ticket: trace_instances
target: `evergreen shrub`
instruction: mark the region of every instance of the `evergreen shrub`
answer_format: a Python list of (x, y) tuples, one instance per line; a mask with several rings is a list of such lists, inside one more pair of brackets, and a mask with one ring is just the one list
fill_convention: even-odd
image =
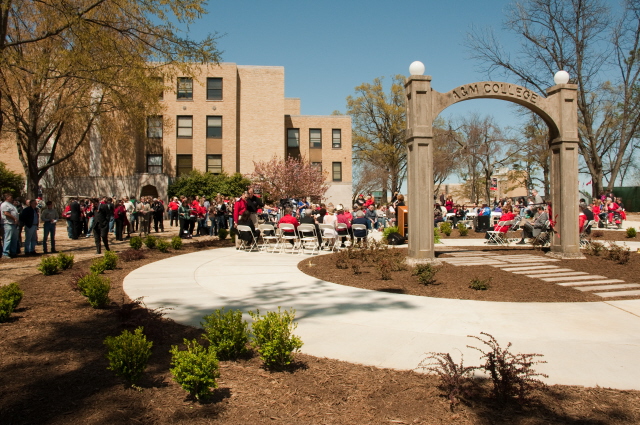
[(217, 355), (220, 360), (228, 360), (235, 359), (244, 355), (248, 352), (247, 345), (249, 338), (248, 323), (242, 319), (242, 312), (239, 310), (231, 310), (217, 309), (211, 314), (204, 317), (201, 325), (205, 332), (203, 336), (216, 349)]
[(13, 282), (8, 285), (2, 286), (0, 288), (0, 299), (11, 300), (12, 304), (12, 309), (14, 310), (17, 308), (23, 297), (24, 293), (20, 288), (18, 282)]
[(114, 337), (108, 336), (103, 343), (109, 348), (106, 356), (109, 362), (108, 369), (114, 371), (116, 375), (124, 378), (132, 385), (136, 383), (141, 377), (147, 366), (151, 353), (152, 342), (147, 340), (143, 332), (144, 327), (139, 327), (132, 333), (125, 329), (121, 335)]
[(93, 274), (103, 274), (106, 269), (107, 271), (107, 265), (105, 261), (104, 262), (104, 257), (100, 257), (102, 258), (97, 258), (93, 260), (92, 264), (90, 267), (90, 272)]
[(467, 236), (469, 231), (469, 230), (465, 224), (461, 222), (460, 221), (457, 225), (457, 228), (461, 237)]
[(74, 263), (74, 255), (71, 254), (59, 253), (57, 257), (57, 259), (59, 263), (59, 265), (62, 270), (66, 270), (72, 268)]
[(439, 226), (440, 231), (446, 236), (450, 236), (452, 232), (452, 226), (450, 222), (441, 222)]
[(130, 247), (134, 249), (135, 250), (139, 250), (141, 249), (143, 244), (142, 239), (140, 236), (133, 236), (129, 241)]
[(295, 310), (283, 311), (278, 307), (278, 312), (267, 312), (264, 316), (260, 316), (259, 310), (248, 312), (253, 319), (252, 329), (253, 337), (253, 345), (257, 350), (266, 367), (272, 369), (281, 369), (291, 364), (294, 359), (294, 353), (302, 347), (303, 343), (300, 338), (292, 333), (298, 325), (294, 323), (295, 315)]
[(78, 280), (78, 284), (81, 294), (87, 297), (90, 304), (93, 308), (103, 308), (107, 306), (109, 302), (108, 294), (110, 290), (110, 280), (106, 277), (102, 277), (98, 274), (92, 273)]
[(626, 237), (629, 238), (635, 238), (637, 234), (637, 232), (635, 228), (633, 227), (631, 227), (626, 229)]
[(182, 239), (178, 236), (176, 236), (171, 239), (171, 248), (175, 250), (178, 250), (182, 248), (182, 243), (183, 245)]
[(46, 256), (41, 259), (40, 263), (37, 268), (43, 275), (47, 276), (52, 275), (58, 273), (60, 265), (58, 259), (53, 256)]
[(225, 240), (229, 233), (227, 229), (221, 228), (220, 230), (219, 228), (218, 234), (219, 240)]
[(145, 245), (148, 249), (156, 249), (157, 239), (155, 236), (151, 235), (147, 235), (144, 239), (143, 241)]
[(8, 321), (11, 315), (14, 310), (13, 305), (13, 300), (8, 298), (4, 298), (0, 297), (0, 323), (2, 323)]
[(118, 259), (118, 255), (112, 251), (106, 251), (104, 255), (102, 260), (105, 266), (106, 271), (107, 270), (114, 270), (117, 266)]
[(211, 388), (217, 388), (217, 384), (216, 380), (219, 376), (218, 361), (214, 347), (205, 348), (195, 340), (190, 341), (184, 338), (185, 350), (179, 350), (178, 346), (172, 346), (170, 352), (172, 355), (171, 366), (170, 370), (173, 375), (176, 382), (193, 397), (199, 400), (206, 400), (211, 394)]
[(171, 245), (167, 240), (163, 239), (158, 239), (156, 242), (156, 248), (161, 252), (166, 253), (168, 252)]

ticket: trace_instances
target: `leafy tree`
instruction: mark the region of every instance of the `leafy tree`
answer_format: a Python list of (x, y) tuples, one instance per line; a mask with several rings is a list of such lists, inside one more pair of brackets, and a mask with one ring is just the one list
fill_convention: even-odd
[(213, 198), (219, 193), (225, 196), (238, 197), (253, 183), (249, 179), (237, 173), (230, 176), (224, 172), (217, 175), (197, 170), (192, 170), (189, 174), (181, 176), (177, 179), (169, 186), (168, 191), (169, 197), (178, 196), (182, 195), (191, 197), (204, 195), (208, 198)]
[(625, 1), (622, 15), (612, 19), (610, 4), (599, 0), (526, 0), (513, 4), (505, 23), (506, 28), (521, 39), (521, 46), (516, 55), (505, 51), (492, 31), (476, 31), (469, 37), (472, 56), (484, 63), (487, 73), (497, 71), (507, 76), (513, 76), (522, 84), (544, 93), (556, 71), (564, 69), (571, 75), (571, 82), (578, 85), (577, 103), (579, 124), (579, 148), (593, 183), (592, 189), (595, 196), (604, 190), (603, 180), (608, 176), (608, 189), (612, 189), (621, 168), (629, 156), (628, 149), (634, 149), (633, 141), (640, 130), (640, 98), (638, 94), (640, 71), (640, 0)]
[(16, 196), (22, 193), (24, 186), (24, 181), (23, 177), (13, 172), (7, 168), (5, 163), (0, 162), (0, 194), (7, 192), (10, 192)]
[(11, 133), (17, 143), (19, 157), (25, 170), (28, 197), (35, 194), (40, 180), (50, 168), (67, 160), (95, 133), (108, 134), (115, 139), (131, 138), (132, 127), (120, 124), (125, 116), (135, 128), (144, 123), (144, 117), (159, 110), (158, 94), (164, 87), (162, 79), (180, 71), (181, 75), (190, 74), (190, 62), (217, 62), (219, 57), (215, 47), (215, 37), (209, 36), (200, 43), (182, 37), (170, 21), (189, 23), (204, 13), (203, 0), (5, 0), (0, 3), (0, 90), (2, 131)]
[(305, 158), (295, 158), (290, 156), (285, 160), (275, 156), (268, 161), (254, 162), (254, 172), (248, 177), (253, 181), (253, 185), (260, 190), (272, 200), (277, 200), (289, 197), (298, 198), (312, 197), (313, 198), (322, 198), (328, 189), (324, 173), (310, 164)]

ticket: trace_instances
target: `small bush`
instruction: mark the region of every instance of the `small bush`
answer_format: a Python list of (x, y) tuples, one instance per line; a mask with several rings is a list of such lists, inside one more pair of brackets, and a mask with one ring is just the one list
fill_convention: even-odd
[(117, 266), (118, 259), (118, 255), (115, 253), (111, 251), (106, 251), (103, 257), (103, 260), (105, 267), (106, 270), (115, 270)]
[(160, 252), (165, 253), (169, 252), (169, 249), (171, 245), (167, 240), (162, 239), (158, 239), (156, 243), (156, 247)]
[(193, 397), (198, 400), (206, 400), (211, 394), (211, 388), (217, 388), (216, 378), (219, 376), (218, 361), (214, 347), (205, 348), (195, 340), (191, 341), (184, 339), (186, 350), (179, 350), (178, 346), (172, 346), (170, 352), (172, 355), (171, 366), (170, 370), (173, 375), (176, 382)]
[(619, 264), (625, 264), (629, 261), (630, 257), (630, 249), (625, 245), (624, 247), (620, 246), (613, 242), (609, 242), (610, 246), (607, 252), (607, 259), (613, 261), (617, 262)]
[(398, 227), (396, 226), (391, 226), (393, 227), (388, 227), (383, 230), (382, 241), (382, 242), (387, 243), (388, 237), (391, 233), (399, 233), (398, 231)]
[(361, 274), (361, 266), (358, 262), (354, 261), (352, 261), (351, 264), (351, 268), (354, 275), (358, 275)]
[(469, 288), (476, 290), (485, 290), (489, 289), (490, 285), (490, 283), (492, 279), (490, 278), (483, 280), (480, 279), (476, 277), (475, 277), (470, 281)]
[(469, 230), (465, 224), (461, 222), (460, 221), (457, 225), (457, 228), (461, 237), (467, 236), (469, 231)]
[(440, 232), (446, 236), (450, 236), (452, 232), (452, 226), (450, 222), (441, 222), (439, 226)]
[(376, 269), (379, 271), (381, 280), (391, 280), (392, 278), (391, 273), (392, 267), (392, 263), (389, 259), (383, 258), (376, 263)]
[(58, 273), (60, 265), (58, 259), (53, 256), (48, 256), (42, 258), (37, 268), (43, 275), (47, 276), (52, 275)]
[(0, 323), (2, 323), (8, 321), (11, 315), (14, 310), (13, 305), (13, 300), (8, 298), (4, 298), (0, 297)]
[(246, 355), (248, 351), (247, 346), (249, 338), (248, 323), (242, 319), (242, 312), (239, 310), (229, 310), (225, 312), (224, 309), (217, 309), (211, 314), (204, 317), (201, 325), (205, 331), (204, 336), (215, 349), (220, 360), (231, 360)]
[(63, 253), (59, 253), (57, 257), (57, 259), (59, 263), (59, 265), (62, 270), (66, 270), (72, 268), (74, 263), (74, 255), (67, 254)]
[(596, 256), (598, 256), (606, 249), (603, 243), (595, 241), (592, 241), (587, 247), (585, 252), (589, 255)]
[(171, 239), (171, 248), (175, 250), (177, 250), (181, 249), (183, 244), (182, 239), (178, 236), (176, 236)]
[(437, 227), (434, 227), (434, 244), (438, 244), (441, 243), (440, 233)]
[(129, 240), (129, 244), (131, 248), (135, 250), (139, 250), (142, 248), (143, 242), (141, 237), (139, 236), (134, 236)]
[(119, 256), (120, 260), (127, 262), (137, 261), (146, 258), (146, 256), (143, 251), (134, 249), (127, 249), (127, 250), (120, 252), (118, 256)]
[(260, 316), (259, 310), (249, 312), (253, 320), (252, 330), (253, 334), (253, 345), (257, 350), (266, 367), (272, 369), (280, 369), (292, 363), (294, 359), (294, 353), (300, 349), (303, 344), (300, 338), (292, 334), (298, 324), (294, 323), (295, 315), (295, 310), (283, 311), (278, 307), (278, 312), (267, 312), (265, 316)]
[(25, 293), (20, 289), (18, 282), (13, 282), (8, 285), (0, 286), (0, 299), (11, 300), (12, 304), (12, 309), (15, 310), (20, 303)]
[(435, 276), (439, 269), (435, 267), (430, 264), (418, 264), (413, 271), (413, 275), (418, 277), (419, 283), (426, 285), (430, 285), (435, 283)]
[(93, 274), (103, 274), (106, 269), (107, 271), (107, 265), (105, 261), (103, 256), (102, 258), (98, 258), (94, 259), (91, 266), (90, 267), (90, 272)]
[(156, 249), (157, 239), (155, 236), (151, 235), (147, 235), (144, 239), (143, 242), (145, 246), (149, 249)]
[(218, 232), (218, 236), (219, 240), (224, 240), (227, 238), (228, 234), (228, 230), (223, 228), (220, 228)]
[(479, 367), (473, 366), (464, 366), (462, 355), (459, 365), (454, 362), (449, 353), (441, 353), (431, 352), (426, 354), (428, 356), (419, 363), (418, 368), (426, 371), (435, 373), (440, 379), (440, 388), (445, 391), (449, 400), (451, 411), (464, 398), (469, 396), (473, 381), (472, 382), (473, 372)]
[(125, 329), (120, 336), (114, 337), (108, 336), (103, 343), (109, 348), (106, 356), (109, 361), (109, 365), (108, 369), (114, 371), (118, 377), (120, 376), (127, 380), (130, 384), (134, 384), (139, 380), (147, 366), (151, 353), (152, 342), (147, 340), (143, 332), (143, 327), (138, 327), (133, 334)]
[(496, 399), (503, 402), (517, 395), (520, 401), (524, 401), (535, 385), (545, 385), (536, 377), (541, 377), (549, 378), (544, 374), (535, 372), (533, 366), (547, 362), (535, 359), (543, 356), (539, 354), (514, 354), (509, 351), (512, 344), (510, 342), (503, 350), (494, 337), (487, 333), (480, 332), (489, 339), (485, 340), (480, 337), (468, 335), (469, 337), (477, 339), (490, 348), (488, 351), (483, 351), (483, 349), (471, 346), (467, 347), (478, 351), (482, 354), (481, 358), (486, 362), (481, 367), (490, 375), (493, 385), (493, 394)]
[(635, 238), (637, 234), (637, 232), (635, 228), (631, 227), (626, 229), (626, 237), (629, 238)]
[(98, 275), (100, 274), (92, 273), (78, 280), (78, 286), (82, 295), (86, 296), (90, 304), (93, 308), (103, 308), (107, 306), (109, 302), (108, 294), (110, 289), (110, 282), (108, 278)]
[(77, 291), (81, 291), (79, 284), (80, 280), (84, 278), (90, 274), (91, 273), (85, 272), (77, 272), (79, 273), (74, 273), (69, 281), (69, 285), (72, 290)]

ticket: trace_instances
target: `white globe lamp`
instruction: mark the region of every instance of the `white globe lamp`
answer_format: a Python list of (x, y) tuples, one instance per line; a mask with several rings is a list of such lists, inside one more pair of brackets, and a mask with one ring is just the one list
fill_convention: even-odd
[(568, 72), (563, 70), (557, 72), (554, 76), (554, 80), (555, 84), (566, 84), (569, 82), (570, 76)]
[(415, 61), (413, 62), (412, 62), (409, 68), (410, 75), (413, 76), (418, 76), (423, 75), (425, 71), (425, 67), (423, 63), (419, 61)]

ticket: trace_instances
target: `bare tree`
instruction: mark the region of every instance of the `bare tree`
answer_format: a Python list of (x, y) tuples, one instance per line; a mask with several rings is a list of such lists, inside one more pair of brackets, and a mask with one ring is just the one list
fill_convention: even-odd
[[(638, 45), (640, 30), (640, 16), (638, 12), (638, 0), (625, 1), (623, 16), (612, 20), (610, 5), (600, 0), (527, 0), (514, 3), (505, 22), (506, 28), (521, 38), (520, 50), (513, 56), (504, 50), (493, 33), (487, 30), (470, 33), (469, 44), (473, 57), (481, 61), (489, 74), (495, 72), (518, 79), (520, 83), (543, 93), (550, 84), (551, 76), (562, 68), (571, 74), (571, 83), (578, 84), (579, 148), (593, 183), (592, 190), (595, 195), (604, 189), (603, 179), (609, 174), (608, 187), (612, 188), (632, 139), (637, 135), (640, 116), (638, 109), (640, 102), (637, 92), (639, 66)], [(607, 164), (601, 159), (613, 151), (614, 160)], [(617, 76), (610, 82), (612, 73)]]

